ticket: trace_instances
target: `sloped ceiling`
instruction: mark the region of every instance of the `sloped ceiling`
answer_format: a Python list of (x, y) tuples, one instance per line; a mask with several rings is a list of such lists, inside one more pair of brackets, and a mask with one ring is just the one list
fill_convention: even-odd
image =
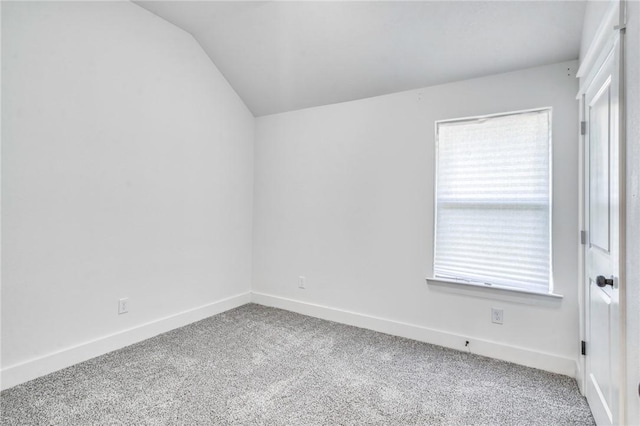
[(578, 59), (585, 1), (397, 1), (381, 2), (359, 1), (242, 2), (182, 1), (136, 1), (143, 7), (192, 34), (254, 114), (258, 116), (363, 98), (568, 60)]

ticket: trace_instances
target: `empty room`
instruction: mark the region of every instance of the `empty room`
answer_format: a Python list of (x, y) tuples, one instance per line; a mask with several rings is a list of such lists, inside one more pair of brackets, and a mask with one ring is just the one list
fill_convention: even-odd
[(514, 425), (640, 425), (640, 1), (131, 1), (1, 1), (1, 152), (0, 423), (4, 425)]

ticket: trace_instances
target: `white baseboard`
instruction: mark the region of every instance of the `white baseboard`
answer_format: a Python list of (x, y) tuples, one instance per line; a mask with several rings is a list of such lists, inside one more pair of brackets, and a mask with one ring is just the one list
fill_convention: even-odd
[(469, 340), (472, 353), (568, 376), (576, 378), (576, 360), (552, 354), (540, 352), (525, 348), (513, 346), (481, 339), (476, 339), (471, 336), (464, 336), (411, 324), (391, 320), (286, 298), (260, 293), (253, 291), (251, 301), (258, 304), (287, 310), (310, 316), (411, 339), (445, 347), (461, 350), (465, 350), (464, 345), (465, 341)]
[(245, 292), (218, 301), (162, 318), (128, 329), (57, 351), (44, 356), (6, 367), (1, 370), (0, 388), (3, 390), (36, 378), (110, 352), (200, 320), (243, 305), (249, 303), (251, 299), (251, 292)]

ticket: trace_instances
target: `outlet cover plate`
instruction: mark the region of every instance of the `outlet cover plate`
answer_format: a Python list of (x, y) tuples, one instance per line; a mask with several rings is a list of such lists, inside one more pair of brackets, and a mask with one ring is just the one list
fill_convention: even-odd
[(121, 298), (123, 299), (119, 299), (118, 308), (118, 315), (128, 313), (128, 311), (129, 303), (128, 298)]
[(503, 309), (492, 308), (491, 311), (491, 319), (492, 323), (501, 324), (503, 324), (504, 315), (503, 314)]

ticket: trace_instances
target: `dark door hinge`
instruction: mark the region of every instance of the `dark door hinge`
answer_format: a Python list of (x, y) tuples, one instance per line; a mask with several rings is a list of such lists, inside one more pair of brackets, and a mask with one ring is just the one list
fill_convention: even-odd
[(586, 343), (585, 341), (581, 341), (581, 355), (586, 355)]
[(586, 245), (587, 240), (586, 236), (586, 232), (585, 230), (581, 230), (580, 233), (580, 242), (582, 245)]
[(586, 133), (586, 121), (581, 121), (580, 124), (580, 133), (581, 135), (585, 135)]

